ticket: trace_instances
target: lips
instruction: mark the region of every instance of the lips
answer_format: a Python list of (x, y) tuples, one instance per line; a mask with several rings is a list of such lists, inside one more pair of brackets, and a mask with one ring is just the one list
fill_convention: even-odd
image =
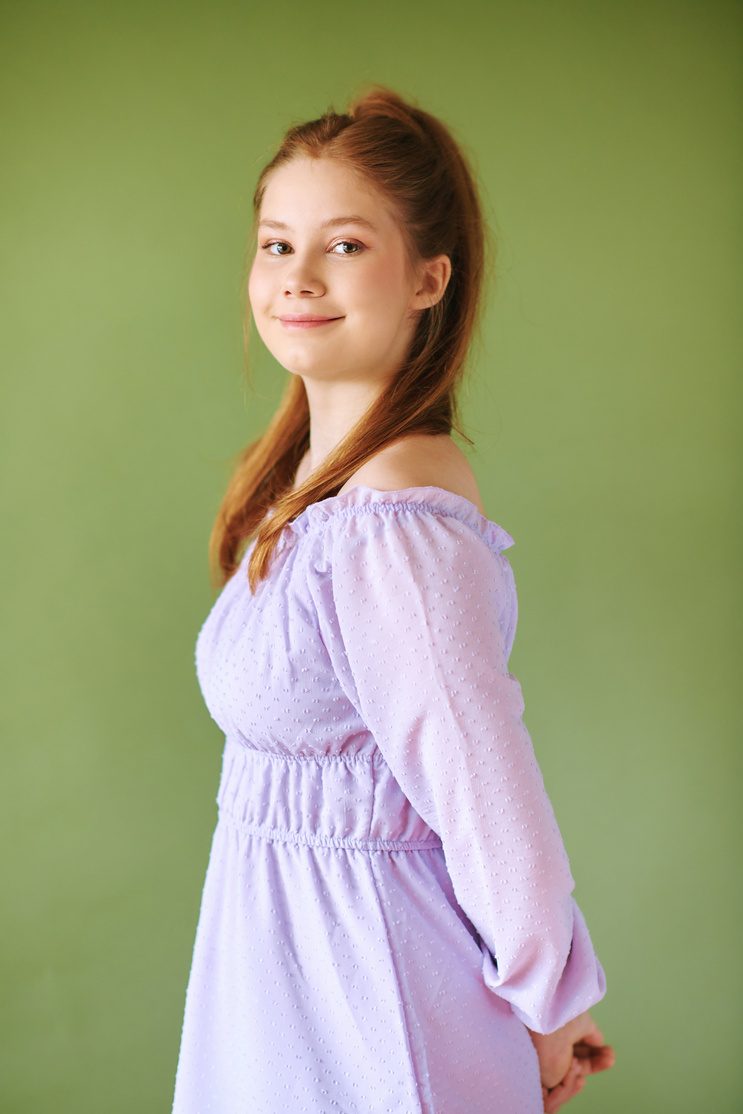
[(340, 315), (336, 317), (308, 314), (287, 314), (278, 316), (278, 319), (285, 328), (293, 330), (311, 329), (327, 325), (343, 319)]

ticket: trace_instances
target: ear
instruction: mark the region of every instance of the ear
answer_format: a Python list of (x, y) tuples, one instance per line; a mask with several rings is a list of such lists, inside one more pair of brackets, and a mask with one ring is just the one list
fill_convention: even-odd
[(411, 303), (411, 309), (421, 310), (431, 307), (441, 300), (443, 296), (451, 276), (451, 263), (449, 257), (445, 255), (440, 255), (428, 260), (422, 261), (417, 272), (417, 287)]

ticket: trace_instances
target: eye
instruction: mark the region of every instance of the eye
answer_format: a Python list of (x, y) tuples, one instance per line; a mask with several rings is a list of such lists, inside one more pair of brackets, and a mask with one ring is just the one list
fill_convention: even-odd
[(345, 240), (336, 242), (330, 249), (330, 253), (344, 255), (360, 254), (364, 249), (363, 245), (355, 241)]
[(263, 245), (263, 249), (273, 256), (284, 256), (290, 254), (292, 250), (291, 246), (286, 241), (270, 241)]

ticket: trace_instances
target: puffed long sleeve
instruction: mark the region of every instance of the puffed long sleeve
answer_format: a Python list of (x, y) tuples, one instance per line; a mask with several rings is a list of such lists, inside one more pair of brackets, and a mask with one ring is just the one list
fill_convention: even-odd
[(483, 977), (492, 991), (508, 1002), (521, 1021), (536, 1032), (552, 1032), (603, 997), (605, 980), (582, 916), (571, 896), (573, 882), (562, 840), (523, 719), (521, 688), (506, 668), (515, 624), (516, 603), (510, 566), (499, 550), (511, 540), (465, 501), (453, 496), (450, 511), (418, 501), (406, 503), (403, 493), (391, 493), (388, 503), (342, 517), (332, 532), (332, 593), (354, 701), (400, 786), (419, 814), (440, 837), (456, 898), (483, 941)]

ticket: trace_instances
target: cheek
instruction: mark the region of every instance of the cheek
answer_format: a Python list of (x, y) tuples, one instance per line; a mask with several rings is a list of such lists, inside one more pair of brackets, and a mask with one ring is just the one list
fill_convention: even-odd
[(260, 267), (256, 261), (252, 265), (248, 281), (248, 301), (255, 314), (260, 308), (262, 303), (265, 299), (265, 277), (262, 275)]
[(405, 314), (414, 292), (408, 271), (403, 261), (397, 258), (388, 258), (377, 261), (370, 276), (370, 287), (373, 289), (376, 301), (395, 317)]

